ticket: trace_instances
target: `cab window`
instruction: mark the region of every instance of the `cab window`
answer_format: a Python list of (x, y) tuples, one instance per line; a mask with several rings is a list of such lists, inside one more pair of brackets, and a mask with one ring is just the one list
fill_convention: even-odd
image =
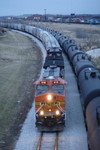
[(64, 85), (51, 85), (51, 91), (56, 94), (63, 95), (64, 95)]
[(46, 90), (49, 90), (49, 86), (47, 85), (37, 85), (37, 90), (44, 90), (42, 91)]
[(64, 88), (64, 86), (62, 85), (51, 85), (51, 90), (63, 90)]
[(37, 88), (36, 92), (36, 96), (42, 95), (43, 94), (48, 93), (49, 87), (48, 85), (37, 85), (36, 90)]

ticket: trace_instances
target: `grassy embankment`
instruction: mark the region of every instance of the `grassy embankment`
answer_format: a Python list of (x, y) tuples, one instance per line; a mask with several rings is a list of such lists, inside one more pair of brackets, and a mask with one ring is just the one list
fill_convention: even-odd
[(31, 107), (33, 100), (34, 95), (33, 92), (33, 85), (32, 80), (36, 80), (37, 77), (40, 71), (42, 63), (41, 56), (42, 55), (36, 43), (32, 44), (34, 43), (28, 38), (20, 34), (9, 31), (4, 36), (0, 36), (0, 147), (10, 145), (14, 136), (14, 135), (18, 134), (18, 132), (24, 120), (29, 108)]

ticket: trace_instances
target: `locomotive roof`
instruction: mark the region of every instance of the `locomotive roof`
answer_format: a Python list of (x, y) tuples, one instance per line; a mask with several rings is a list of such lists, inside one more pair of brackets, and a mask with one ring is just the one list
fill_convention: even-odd
[(47, 78), (43, 78), (35, 82), (35, 84), (39, 84), (43, 82), (45, 82), (49, 84), (50, 82), (52, 84), (54, 81), (55, 83), (58, 82), (58, 84), (67, 84), (67, 82), (61, 78), (60, 77), (56, 78), (52, 77), (54, 76), (50, 76)]
[(58, 52), (63, 50), (59, 47), (52, 47), (50, 48), (46, 51), (53, 52)]

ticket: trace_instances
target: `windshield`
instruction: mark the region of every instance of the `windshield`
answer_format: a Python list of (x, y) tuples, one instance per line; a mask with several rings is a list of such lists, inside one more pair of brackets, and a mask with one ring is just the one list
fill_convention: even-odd
[(37, 85), (37, 90), (49, 90), (49, 86), (47, 85)]
[(53, 93), (57, 94), (64, 95), (64, 85), (51, 85), (51, 89), (53, 92)]
[(62, 85), (51, 85), (51, 90), (63, 90), (64, 88), (64, 86)]
[(37, 85), (36, 95), (39, 96), (37, 95), (41, 95), (47, 93), (49, 90), (49, 86), (47, 85)]
[[(36, 93), (37, 96), (48, 93), (49, 89), (49, 85), (37, 85), (36, 90), (37, 88)], [(64, 95), (64, 85), (51, 85), (51, 89), (52, 93), (63, 95)]]

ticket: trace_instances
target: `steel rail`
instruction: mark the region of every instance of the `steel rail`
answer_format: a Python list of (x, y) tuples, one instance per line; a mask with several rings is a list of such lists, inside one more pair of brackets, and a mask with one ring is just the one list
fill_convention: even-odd
[(55, 149), (53, 150), (57, 150), (58, 148), (58, 132), (56, 132), (56, 136), (55, 145)]
[(38, 144), (37, 150), (40, 150), (42, 138), (43, 136), (43, 132), (41, 132), (41, 133)]

